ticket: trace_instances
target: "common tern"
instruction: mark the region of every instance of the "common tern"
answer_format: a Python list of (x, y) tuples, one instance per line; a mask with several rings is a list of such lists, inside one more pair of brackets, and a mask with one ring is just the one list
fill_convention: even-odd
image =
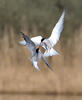
[[(63, 29), (64, 23), (65, 10), (64, 10), (60, 18), (53, 29), (50, 37), (48, 38), (47, 39), (42, 37), (43, 36), (38, 36), (31, 38), (31, 42), (32, 40), (35, 44), (36, 45), (41, 45), (38, 47), (42, 46), (46, 51), (44, 53), (45, 58), (46, 57), (50, 56), (59, 55), (59, 53), (54, 49), (53, 48), (56, 44), (58, 41), (60, 37), (60, 35)], [(26, 41), (24, 40), (19, 42), (21, 45), (26, 45)]]
[(56, 44), (58, 41), (60, 37), (61, 31), (62, 33), (63, 28), (64, 24), (63, 26), (64, 22), (65, 10), (64, 10), (60, 18), (54, 28), (53, 27), (52, 33), (50, 37), (46, 39), (47, 38), (42, 38), (41, 41), (40, 46), (45, 47), (43, 48), (47, 50), (45, 51), (44, 56), (46, 57), (60, 54), (53, 49), (53, 48)]
[(25, 46), (29, 49), (30, 53), (30, 57), (32, 64), (36, 69), (40, 71), (40, 69), (37, 64), (38, 64), (38, 62), (41, 58), (44, 62), (48, 67), (49, 68), (51, 69), (50, 65), (49, 65), (44, 56), (39, 49), (39, 46), (37, 49), (35, 43), (26, 35), (22, 32), (19, 33), (21, 33), (23, 37), (25, 42)]

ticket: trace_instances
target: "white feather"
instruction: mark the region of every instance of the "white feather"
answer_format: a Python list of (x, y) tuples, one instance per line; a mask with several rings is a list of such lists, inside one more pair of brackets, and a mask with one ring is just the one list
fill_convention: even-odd
[(56, 44), (59, 39), (60, 35), (61, 31), (62, 33), (64, 21), (65, 12), (64, 10), (59, 20), (53, 29), (52, 32), (51, 37), (50, 35), (49, 39), (51, 42), (53, 47), (55, 44)]
[(24, 45), (26, 45), (26, 41), (24, 39), (23, 41), (19, 41), (19, 44)]
[[(34, 43), (36, 45), (40, 45), (40, 44), (42, 37), (40, 36), (36, 36), (38, 37), (32, 37), (31, 39)], [(19, 41), (19, 44), (24, 45), (26, 45), (26, 41), (24, 39), (23, 41)]]
[(37, 63), (38, 62), (34, 61), (32, 62), (34, 67), (38, 70), (40, 71), (40, 69), (37, 65)]
[(42, 37), (40, 36), (35, 37), (31, 38), (31, 39), (35, 44), (36, 45), (40, 45)]
[(60, 54), (52, 48), (49, 50), (49, 49), (45, 51), (44, 56), (46, 57), (58, 55)]

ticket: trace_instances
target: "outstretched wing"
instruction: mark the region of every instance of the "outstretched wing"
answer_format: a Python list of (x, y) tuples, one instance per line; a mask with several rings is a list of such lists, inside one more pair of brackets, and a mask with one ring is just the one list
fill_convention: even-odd
[[(32, 37), (31, 39), (34, 43), (36, 45), (40, 45), (42, 37), (40, 36), (35, 36), (37, 37)], [(26, 41), (24, 40), (20, 41), (19, 40), (19, 44), (24, 45), (26, 45)]]
[(30, 38), (22, 32), (20, 33), (22, 34), (24, 39), (26, 43), (26, 46), (29, 50), (31, 54), (31, 55), (35, 54), (36, 50), (36, 46)]
[(51, 36), (48, 38), (52, 44), (53, 47), (57, 42), (59, 40), (60, 34), (61, 33), (63, 29), (64, 19), (65, 14), (65, 10), (64, 10), (59, 20), (53, 29), (52, 32)]

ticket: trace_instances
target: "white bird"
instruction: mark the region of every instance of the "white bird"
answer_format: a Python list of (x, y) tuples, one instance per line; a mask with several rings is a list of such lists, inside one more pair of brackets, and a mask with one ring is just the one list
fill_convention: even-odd
[(46, 57), (60, 54), (54, 50), (53, 47), (55, 46), (59, 39), (61, 33), (63, 29), (64, 24), (63, 26), (64, 22), (65, 10), (64, 10), (59, 20), (53, 29), (52, 32), (51, 36), (48, 38), (47, 39), (43, 38), (41, 40), (40, 46), (41, 46), (45, 47), (43, 48), (47, 50), (45, 52), (44, 55)]
[(40, 69), (37, 64), (40, 59), (42, 59), (47, 66), (51, 69), (50, 66), (46, 60), (44, 56), (39, 49), (40, 48), (36, 48), (36, 46), (34, 42), (26, 35), (22, 32), (21, 33), (23, 36), (25, 42), (25, 46), (29, 49), (30, 53), (31, 56), (30, 56), (32, 64), (36, 69), (40, 71)]
[[(60, 35), (63, 29), (64, 23), (65, 10), (64, 10), (60, 18), (57, 23), (53, 29), (50, 37), (46, 39), (47, 38), (42, 38), (42, 36), (39, 36), (31, 38), (31, 40), (36, 44), (34, 45), (39, 45), (43, 47), (45, 49), (47, 50), (45, 51), (44, 54), (45, 57), (57, 55), (60, 53), (56, 52), (57, 51), (52, 48), (56, 45), (56, 44), (58, 41), (60, 37)], [(22, 41), (18, 42), (22, 45), (25, 45), (26, 43), (25, 39), (24, 41)]]

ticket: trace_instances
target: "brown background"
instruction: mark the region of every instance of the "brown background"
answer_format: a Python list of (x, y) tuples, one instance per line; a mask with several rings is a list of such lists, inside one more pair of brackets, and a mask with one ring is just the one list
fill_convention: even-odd
[[(61, 100), (82, 100), (82, 96), (81, 98), (82, 92), (82, 13), (82, 0), (68, 0), (70, 1), (62, 0), (34, 0), (36, 1), (30, 0), (0, 0), (0, 100), (33, 100), (31, 99), (38, 100), (54, 100), (52, 99)], [(30, 37), (40, 35), (44, 37), (46, 37), (50, 36), (52, 30), (55, 25), (56, 24), (64, 9), (65, 9), (66, 13), (65, 17), (64, 28), (61, 34), (60, 40), (54, 48), (55, 49), (60, 53), (60, 55), (47, 58), (47, 59), (53, 70), (54, 71), (49, 70), (46, 65), (41, 61), (39, 62), (38, 66), (40, 67), (41, 71), (41, 72), (37, 71), (32, 65), (30, 61), (30, 57), (29, 52), (27, 48), (18, 44), (18, 41), (22, 40), (20, 35), (19, 32), (22, 31)]]

